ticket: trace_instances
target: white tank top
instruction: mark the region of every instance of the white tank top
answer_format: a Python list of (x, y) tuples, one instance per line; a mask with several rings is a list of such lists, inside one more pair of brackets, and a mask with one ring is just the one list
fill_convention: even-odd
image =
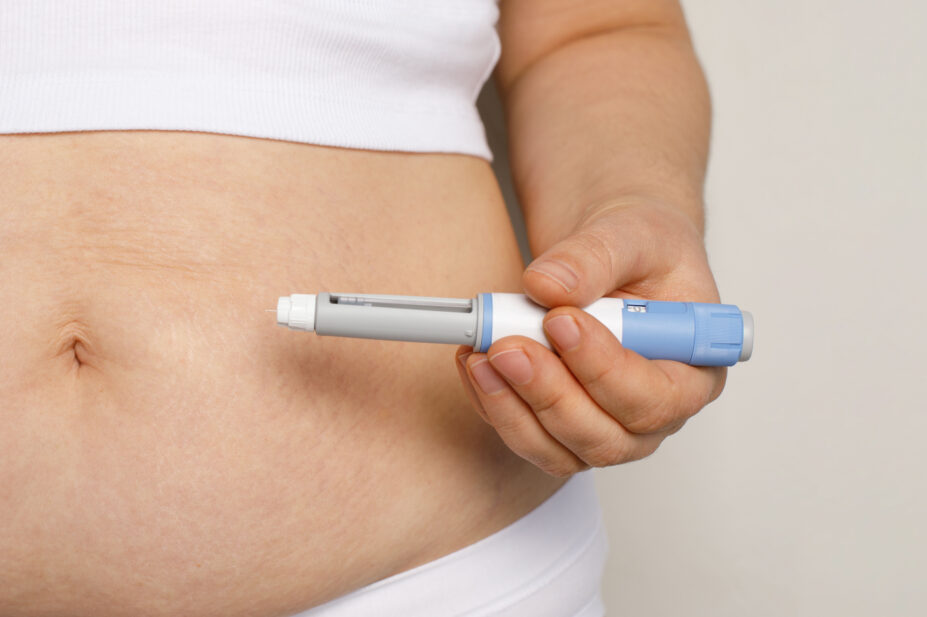
[(499, 42), (494, 28), (498, 15), (496, 0), (4, 0), (0, 6), (0, 133), (141, 129), (206, 131), (363, 149), (462, 153), (491, 158), (474, 101), (498, 58)]

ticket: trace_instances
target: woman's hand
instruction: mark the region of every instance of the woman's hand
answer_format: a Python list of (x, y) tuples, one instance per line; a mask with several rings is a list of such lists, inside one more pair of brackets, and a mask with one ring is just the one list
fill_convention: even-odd
[(557, 353), (526, 337), (510, 336), (495, 342), (485, 355), (462, 346), (457, 352), (458, 369), (474, 407), (513, 451), (551, 475), (563, 477), (592, 466), (614, 465), (646, 457), (692, 416), (721, 393), (727, 371), (723, 368), (692, 367), (672, 361), (648, 360), (624, 347), (607, 328), (579, 308), (603, 296), (664, 300), (716, 302), (720, 299), (707, 261), (700, 230), (681, 210), (646, 198), (633, 198), (596, 209), (582, 219), (574, 230), (532, 262), (523, 275), (524, 291), (539, 304), (553, 308), (544, 319), (544, 329)]
[(527, 338), (511, 337), (496, 342), (485, 354), (471, 354), (458, 364), (475, 406), (513, 451), (555, 476), (565, 476), (589, 466), (611, 465), (646, 457), (697, 411), (720, 394), (726, 373), (723, 369), (691, 367), (668, 361), (650, 361), (624, 348), (608, 330), (578, 309), (603, 296), (714, 302), (718, 295), (703, 248), (701, 199), (710, 133), (710, 100), (678, 0), (623, 0), (605, 3), (556, 0), (508, 0), (502, 3), (499, 27), (503, 50), (496, 76), (506, 113), (512, 178), (524, 214), (529, 240), (539, 257), (525, 271), (523, 285), (529, 296), (552, 309), (543, 322), (556, 354)]

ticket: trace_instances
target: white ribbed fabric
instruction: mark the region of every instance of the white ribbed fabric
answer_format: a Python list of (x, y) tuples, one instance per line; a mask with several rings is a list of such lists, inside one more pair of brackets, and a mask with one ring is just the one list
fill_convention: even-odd
[(433, 152), (456, 152), (491, 158), (474, 101), (498, 58), (499, 42), (494, 28), (498, 15), (496, 0), (4, 0), (0, 6), (0, 133), (14, 133), (133, 129), (186, 130), (233, 134), (363, 149)]
[(602, 617), (605, 612), (601, 597), (601, 586), (608, 545), (591, 470), (576, 475), (548, 500), (519, 520), (487, 538), (432, 562), (375, 583), (293, 617)]

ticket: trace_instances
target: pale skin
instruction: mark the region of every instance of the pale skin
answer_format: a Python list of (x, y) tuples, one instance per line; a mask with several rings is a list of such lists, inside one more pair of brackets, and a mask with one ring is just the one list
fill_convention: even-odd
[(723, 368), (697, 368), (670, 361), (650, 361), (625, 348), (605, 327), (579, 309), (601, 296), (715, 302), (720, 298), (704, 252), (702, 193), (710, 127), (710, 105), (706, 85), (691, 44), (680, 6), (674, 0), (625, 0), (618, 2), (573, 2), (566, 0), (505, 0), (499, 25), (504, 48), (497, 75), (507, 114), (513, 177), (523, 208), (534, 259), (521, 277), (525, 293), (550, 309), (543, 324), (555, 352), (523, 336), (500, 339), (483, 355), (462, 347), (457, 351), (458, 369), (474, 408), (513, 451), (552, 476), (563, 477), (587, 468), (615, 465), (646, 457), (697, 412), (720, 395), (727, 374)]

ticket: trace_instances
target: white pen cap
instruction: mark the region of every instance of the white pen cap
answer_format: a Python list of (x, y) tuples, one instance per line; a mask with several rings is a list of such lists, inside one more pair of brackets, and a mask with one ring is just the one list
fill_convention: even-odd
[(288, 327), (292, 329), (312, 332), (315, 328), (316, 294), (294, 294), (290, 296), (279, 297), (277, 307), (277, 323)]

